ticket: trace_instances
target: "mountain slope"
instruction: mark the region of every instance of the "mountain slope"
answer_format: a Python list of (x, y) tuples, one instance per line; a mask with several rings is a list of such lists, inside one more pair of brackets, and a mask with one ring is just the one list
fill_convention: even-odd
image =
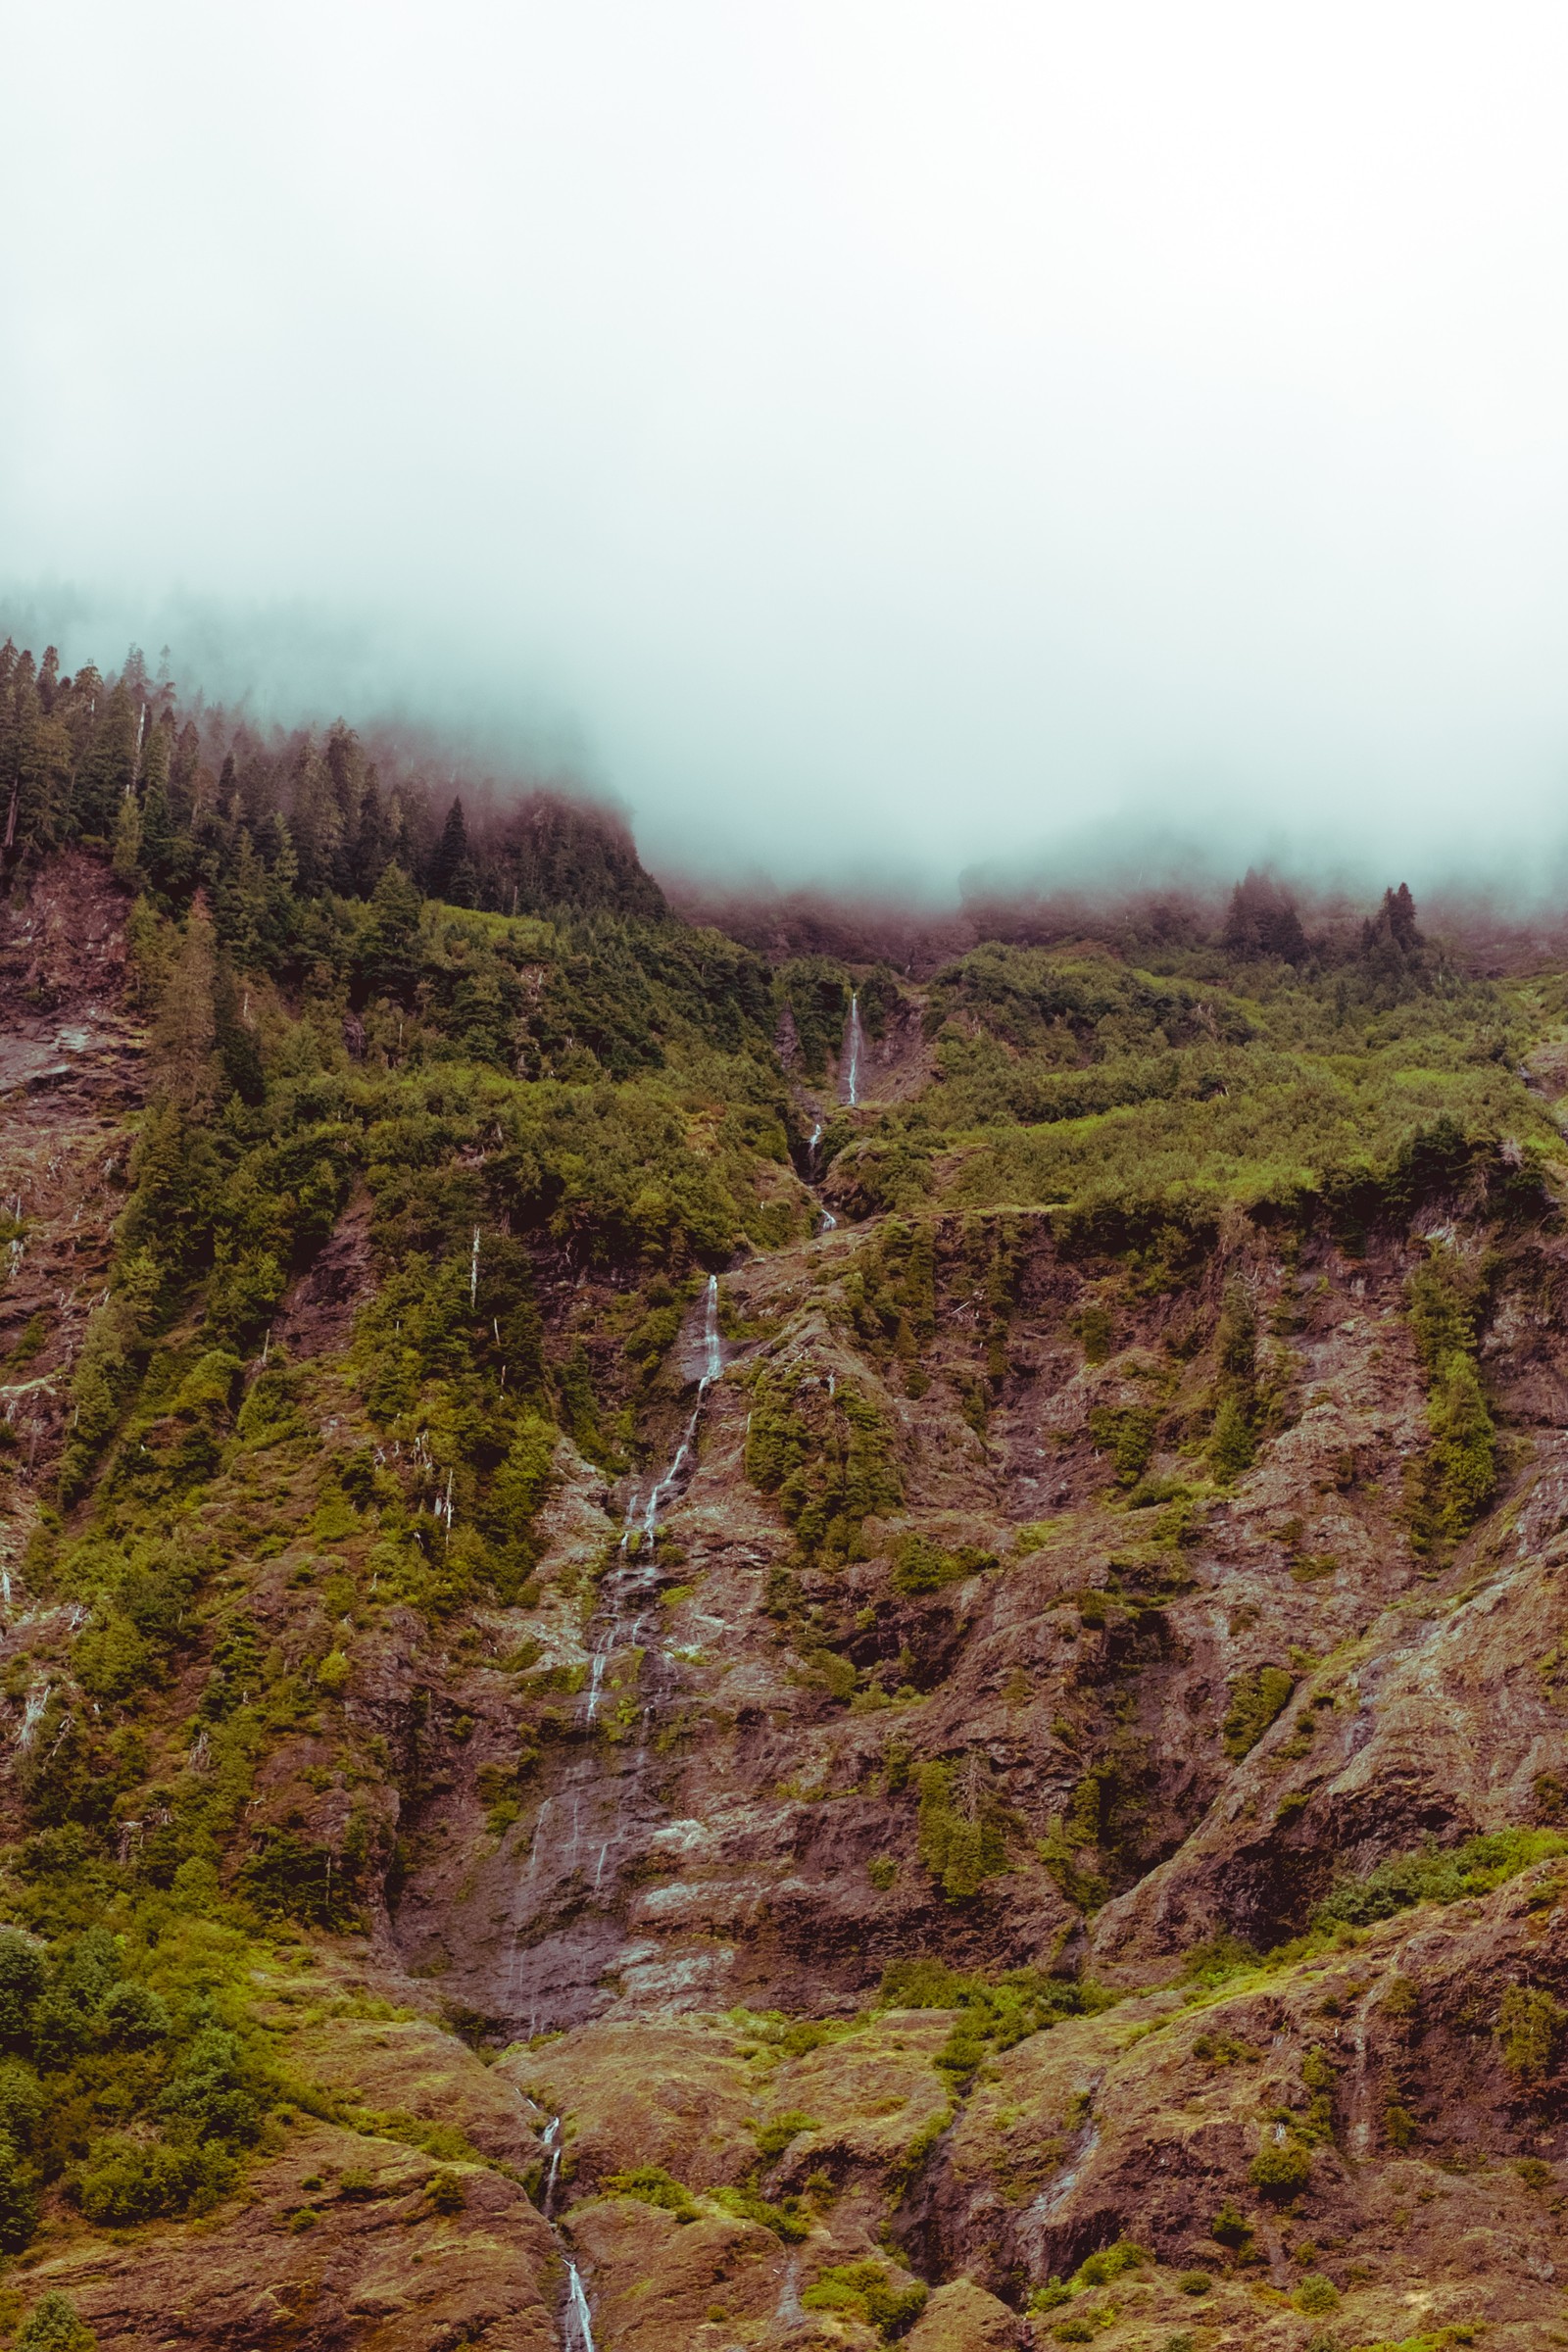
[(818, 957), (780, 963), (659, 914), (511, 919), (400, 892), (300, 900), (286, 953), (226, 935), (201, 890), (177, 904), (78, 843), (21, 870), (5, 911), (6, 1404), (4, 1907), (0, 1943), (0, 2223), (22, 2307), (60, 2286), (106, 2342), (581, 2343), (579, 2294), (599, 2345), (1177, 2343), (1544, 2342), (1557, 2326), (1568, 1777), (1562, 1742), (1563, 1316), (1555, 1089), (1562, 988), (1479, 984), (1381, 916), (1341, 961), (1142, 972), (1102, 950), (976, 950), (921, 987)]

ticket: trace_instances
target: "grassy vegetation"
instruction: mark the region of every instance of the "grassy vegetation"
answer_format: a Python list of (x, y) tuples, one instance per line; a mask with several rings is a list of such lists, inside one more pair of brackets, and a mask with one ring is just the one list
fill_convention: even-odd
[(866, 1518), (896, 1506), (902, 1494), (890, 1427), (873, 1402), (848, 1381), (833, 1386), (804, 1371), (762, 1368), (755, 1383), (745, 1457), (746, 1476), (763, 1493), (774, 1495), (805, 1558), (837, 1562), (863, 1557), (862, 1531)]
[(995, 946), (980, 948), (939, 976), (929, 1000), (938, 1074), (916, 1105), (882, 1122), (886, 1149), (899, 1142), (923, 1155), (926, 1193), (963, 1204), (1054, 1208), (1060, 1232), (1113, 1249), (1158, 1250), (1162, 1228), (1208, 1228), (1228, 1201), (1290, 1220), (1322, 1214), (1352, 1248), (1380, 1218), (1401, 1218), (1432, 1189), (1459, 1182), (1487, 1191), (1501, 1209), (1532, 1195), (1542, 1163), (1558, 1150), (1555, 1130), (1513, 1071), (1527, 1032), (1505, 993), (1417, 956), (1391, 975), (1376, 952), (1327, 970), (1237, 965), (1212, 955), (1203, 976), (1165, 976), (1122, 964), (1107, 953), (1065, 955)]
[[(360, 1635), (401, 1605), (439, 1625), (477, 1599), (513, 1600), (527, 1589), (561, 1432), (608, 1462), (629, 1434), (618, 1397), (668, 1348), (689, 1270), (790, 1231), (763, 1198), (787, 1152), (771, 975), (731, 941), (610, 916), (571, 925), (456, 912), (390, 889), (359, 906), (319, 902), (311, 968), (287, 991), (260, 969), (241, 987), (232, 947), (198, 901), (179, 923), (144, 901), (131, 923), (139, 989), (153, 1009), (149, 1104), (135, 1141), (108, 1287), (74, 1370), (71, 1434), (58, 1484), (23, 1565), (31, 1596), (70, 1606), (10, 1645), (7, 1691), (31, 1707), (15, 1776), (21, 1834), (0, 1886), (0, 1971), (15, 1979), (0, 2165), (0, 2232), (9, 2248), (26, 2242), (41, 2188), (59, 2180), (89, 2220), (119, 2224), (208, 2205), (231, 2183), (282, 2095), (244, 1989), (271, 1921), (352, 1930), (391, 1855), (375, 1787), (391, 1760), (345, 1748), (318, 1777), (339, 1801), (280, 1784), (275, 1803), (250, 1807), (262, 1762), (300, 1732), (346, 1731)], [(367, 1260), (350, 1344), (322, 1362), (293, 1361), (269, 1334), (287, 1289), (354, 1202)], [(622, 1354), (612, 1314), (577, 1333), (546, 1329), (537, 1269), (564, 1258), (626, 1302), (635, 1354)], [(526, 1744), (514, 1765), (489, 1767), (504, 1828), (531, 1763)], [(269, 1554), (287, 1560), (287, 1580), (265, 1605), (256, 1585)]]
[[(802, 1236), (815, 1216), (788, 1166), (800, 1120), (771, 1043), (787, 1003), (807, 1074), (822, 1077), (848, 1016), (848, 975), (817, 958), (773, 968), (721, 935), (601, 905), (512, 917), (421, 900), (394, 861), (359, 897), (288, 874), (287, 836), (270, 858), (252, 845), (208, 902), (128, 852), (136, 987), (152, 1017), (149, 1103), (136, 1131), (107, 1286), (74, 1368), (69, 1445), (24, 1567), (40, 1617), (8, 1646), (5, 1693), (25, 1712), (0, 1892), (0, 2253), (25, 2247), (52, 2185), (108, 2228), (211, 2206), (307, 2093), (283, 2079), (246, 1990), (277, 1929), (359, 1930), (375, 1885), (401, 1866), (391, 1820), (417, 1807), (428, 1725), (461, 1743), (435, 1682), (411, 1700), (408, 1753), (395, 1760), (352, 1715), (371, 1639), (405, 1611), (443, 1646), (473, 1638), (465, 1612), (537, 1595), (539, 1519), (561, 1478), (563, 1437), (611, 1474), (636, 1459), (637, 1423), (708, 1270)], [(978, 1442), (994, 1429), (1043, 1210), (1068, 1248), (1120, 1253), (1074, 1325), (1087, 1363), (1108, 1361), (1124, 1299), (1203, 1271), (1220, 1218), (1240, 1206), (1288, 1227), (1320, 1218), (1348, 1250), (1434, 1197), (1459, 1196), (1499, 1221), (1537, 1205), (1557, 1132), (1513, 1075), (1522, 1030), (1501, 992), (1416, 962), (1140, 971), (1106, 955), (986, 947), (938, 976), (927, 1016), (937, 1074), (915, 1101), (829, 1128), (848, 1200), (893, 1210), (821, 1290), (829, 1328), (859, 1349), (885, 1390), (760, 1349), (752, 1381), (745, 1473), (793, 1532), (797, 1556), (768, 1593), (835, 1699), (884, 1704), (810, 1581), (868, 1555), (867, 1523), (899, 1509), (914, 1443), (885, 1398), (928, 1394), (940, 1309), (957, 1302), (970, 1343), (960, 1406)], [(1214, 1382), (1174, 1441), (1179, 1373), (1162, 1364), (1138, 1403), (1095, 1401), (1088, 1426), (1131, 1510), (1158, 1508), (1151, 1539), (1168, 1549), (1193, 1532), (1193, 1491), (1147, 1477), (1157, 1442), (1204, 1459), (1203, 1496), (1246, 1471), (1271, 1411), (1251, 1296), (1234, 1282), (1219, 1304)], [(1406, 1499), (1419, 1544), (1462, 1537), (1494, 1493), (1497, 1446), (1478, 1365), (1490, 1265), (1434, 1242), (1406, 1296), (1429, 1395), (1430, 1443)], [(1093, 1988), (1032, 1970), (986, 1981), (917, 1960), (888, 1970), (883, 2001), (957, 2012), (936, 2067), (956, 2097), (994, 2052), (1099, 2003)], [(1020, 1833), (972, 1758), (915, 1767), (919, 1872), (960, 1915), (1006, 1867)], [(1514, 1832), (1399, 1858), (1326, 1898), (1318, 1935), (1478, 1891), (1568, 1845), (1552, 1832)], [(473, 1776), (492, 1836), (520, 1822), (543, 1748), (567, 1729), (574, 1669), (514, 1652), (516, 1744)], [(1057, 1887), (1087, 1910), (1111, 1889), (1119, 1781), (1092, 1752), (1040, 1849)], [(346, 1253), (354, 1313), (319, 1360), (274, 1344), (284, 1298), (329, 1242)], [(913, 1604), (999, 1564), (988, 1549), (906, 1531), (889, 1544), (893, 1594)], [(1561, 2014), (1526, 1986), (1495, 2021), (1501, 2063), (1532, 2093), (1560, 2047)], [(875, 2263), (821, 2274), (821, 2307), (896, 2334), (917, 2310)], [(793, 2241), (810, 2228), (796, 2202), (764, 2194), (761, 2171), (810, 2120), (786, 2114), (759, 2127), (759, 2170), (719, 2201)], [(1232, 1681), (1222, 1743), (1239, 1760), (1291, 1701), (1294, 1675), (1266, 1664)], [(632, 2167), (602, 2185), (692, 2219), (692, 2193), (654, 2167)], [(859, 983), (868, 1035), (890, 1019), (899, 988), (885, 973)], [(314, 1759), (297, 1780), (268, 1768), (297, 1740)], [(10, 1361), (25, 1366), (46, 1342), (28, 1329)], [(1105, 1625), (1106, 1595), (1086, 1594), (1083, 1624)], [(870, 1883), (889, 1892), (900, 1866), (879, 1855)], [(1258, 2163), (1297, 2165), (1295, 2140)]]
[(1316, 1924), (1368, 1925), (1424, 1901), (1447, 1904), (1489, 1891), (1542, 1861), (1568, 1854), (1568, 1838), (1544, 1829), (1514, 1829), (1478, 1836), (1446, 1848), (1431, 1840), (1412, 1852), (1383, 1861), (1365, 1879), (1345, 1881), (1320, 1904), (1314, 1916)]

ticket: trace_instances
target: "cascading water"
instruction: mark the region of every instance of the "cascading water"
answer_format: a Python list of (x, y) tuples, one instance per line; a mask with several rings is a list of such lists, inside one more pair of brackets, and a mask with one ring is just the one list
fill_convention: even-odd
[[(567, 2283), (566, 2302), (562, 2321), (562, 2352), (596, 2352), (587, 2296), (579, 2272), (568, 2251), (562, 2245)], [(551, 2118), (539, 2141), (547, 2165), (538, 2208), (547, 2223), (551, 2223), (563, 2153), (563, 2117), (558, 2114)], [(560, 2231), (556, 2232), (558, 2245), (562, 2244)]]
[(550, 2220), (562, 2158), (562, 2117), (558, 2114), (552, 2118), (541, 2137), (541, 2147), (546, 2153), (546, 2170), (540, 2209), (545, 2219)]
[[(651, 1727), (675, 1699), (680, 1668), (657, 1633), (660, 1586), (667, 1571), (657, 1547), (661, 1517), (690, 1475), (707, 1396), (725, 1371), (717, 1276), (709, 1277), (696, 1331), (685, 1341), (698, 1378), (694, 1399), (671, 1458), (647, 1489), (633, 1489), (624, 1505), (620, 1538), (601, 1578), (579, 1723), (585, 1737), (567, 1750), (535, 1818), (530, 1845), (513, 1882), (515, 1943), (506, 1989), (512, 2013), (529, 2035), (593, 2013), (597, 1987), (624, 1938), (619, 1858), (664, 1816), (650, 1746)], [(578, 2332), (564, 2339), (573, 2348), (591, 2344), (583, 2302)], [(548, 2142), (547, 2163), (556, 2156), (558, 2142)]]
[(859, 1068), (862, 1047), (862, 1036), (858, 994), (853, 992), (848, 1032), (846, 1073), (848, 1104), (852, 1107), (858, 1106), (858, 1098)]
[(723, 1369), (722, 1346), (718, 1322), (718, 1285), (716, 1275), (710, 1275), (708, 1282), (705, 1302), (704, 1348), (705, 1351), (704, 1389), (721, 1376)]
[(567, 2303), (563, 2326), (563, 2352), (596, 2352), (586, 2292), (575, 2263), (567, 2259)]

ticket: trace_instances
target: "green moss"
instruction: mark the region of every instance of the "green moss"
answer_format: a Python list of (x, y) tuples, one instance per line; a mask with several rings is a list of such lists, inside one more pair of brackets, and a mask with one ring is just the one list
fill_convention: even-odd
[(1523, 2090), (1534, 2090), (1551, 2072), (1568, 2024), (1568, 2012), (1543, 1987), (1512, 1984), (1504, 1992), (1496, 2023), (1496, 2033), (1501, 2060), (1512, 2081)]
[(797, 2200), (787, 2197), (775, 2205), (752, 2185), (727, 2185), (711, 2191), (712, 2201), (737, 2218), (754, 2222), (771, 2230), (786, 2242), (798, 2242), (809, 2235), (810, 2224), (808, 2216), (801, 2211)]
[(1229, 1703), (1222, 1727), (1222, 1740), (1226, 1754), (1238, 1761), (1248, 1754), (1288, 1704), (1295, 1690), (1295, 1678), (1287, 1670), (1276, 1665), (1264, 1665), (1233, 1679), (1229, 1687)]
[(1118, 1485), (1128, 1488), (1135, 1487), (1152, 1454), (1160, 1416), (1155, 1406), (1093, 1406), (1089, 1416), (1090, 1433), (1097, 1449), (1110, 1453)]
[(1285, 2199), (1296, 2195), (1308, 2184), (1311, 2177), (1311, 2158), (1309, 2150), (1296, 2141), (1287, 2140), (1266, 2145), (1252, 2160), (1249, 2168), (1249, 2178), (1252, 2185), (1268, 2198)]
[(1005, 1815), (988, 1788), (971, 1787), (960, 1800), (954, 1795), (954, 1767), (939, 1761), (920, 1766), (917, 1776), (920, 1801), (918, 1818), (919, 1859), (936, 1879), (949, 1902), (962, 1902), (977, 1893), (985, 1879), (1006, 1868), (1007, 1824)]
[(998, 1566), (996, 1553), (971, 1545), (945, 1547), (915, 1534), (906, 1534), (896, 1539), (890, 1550), (893, 1561), (892, 1582), (895, 1590), (906, 1598), (922, 1595)]
[(893, 2340), (906, 2332), (924, 2309), (928, 2290), (918, 2280), (904, 2288), (896, 2286), (886, 2266), (874, 2260), (825, 2267), (800, 2296), (804, 2309), (847, 2314), (877, 2328), (885, 2340)]
[(746, 1475), (762, 1492), (774, 1495), (806, 1557), (841, 1560), (863, 1557), (862, 1528), (866, 1517), (896, 1507), (902, 1494), (893, 1452), (893, 1432), (875, 1406), (850, 1383), (836, 1383), (831, 1395), (826, 1385), (795, 1373), (763, 1373), (755, 1384), (745, 1454)]
[(1568, 1837), (1550, 1830), (1515, 1829), (1481, 1835), (1445, 1848), (1430, 1839), (1414, 1851), (1387, 1859), (1362, 1880), (1342, 1882), (1312, 1915), (1316, 1926), (1370, 1924), (1426, 1900), (1446, 1904), (1488, 1891), (1541, 1861), (1568, 1853)]
[(626, 2196), (674, 2214), (679, 2222), (688, 2223), (698, 2220), (700, 2208), (689, 2189), (657, 2165), (644, 2165), (603, 2176), (599, 2184), (603, 2194)]

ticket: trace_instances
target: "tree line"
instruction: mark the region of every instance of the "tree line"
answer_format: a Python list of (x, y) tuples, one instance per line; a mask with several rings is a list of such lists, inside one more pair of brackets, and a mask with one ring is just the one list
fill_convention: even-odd
[(175, 912), (201, 888), (213, 901), (220, 934), (273, 962), (286, 954), (309, 903), (329, 897), (369, 900), (390, 868), (416, 891), (460, 906), (514, 913), (601, 908), (656, 920), (667, 911), (658, 886), (642, 867), (628, 830), (612, 810), (549, 789), (528, 789), (496, 801), (432, 781), (406, 751), (379, 747), (376, 757), (342, 719), (325, 729), (264, 730), (220, 708), (182, 703), (167, 674), (153, 678), (135, 648), (118, 674), (103, 675), (91, 662), (67, 675), (52, 646), (39, 659), (8, 639), (0, 649), (0, 861), (5, 873), (73, 843), (111, 851), (121, 877)]

